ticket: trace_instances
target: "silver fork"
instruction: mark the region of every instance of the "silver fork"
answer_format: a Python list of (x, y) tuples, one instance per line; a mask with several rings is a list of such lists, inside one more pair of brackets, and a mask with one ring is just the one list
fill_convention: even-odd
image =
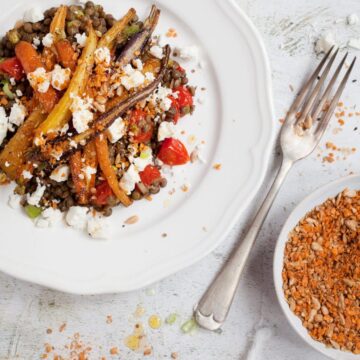
[(325, 81), (337, 55), (338, 49), (333, 53), (334, 48), (331, 48), (322, 60), (301, 90), (288, 112), (280, 134), (280, 142), (282, 153), (282, 162), (277, 175), (263, 203), (257, 213), (246, 235), (234, 250), (195, 308), (194, 313), (195, 318), (199, 325), (206, 329), (213, 330), (220, 328), (226, 319), (230, 308), (246, 261), (261, 227), (276, 196), (287, 174), (295, 162), (306, 157), (312, 153), (326, 129), (332, 115), (346, 84), (356, 60), (356, 56), (347, 70), (331, 100), (332, 91), (346, 60), (348, 53), (344, 56), (324, 90)]

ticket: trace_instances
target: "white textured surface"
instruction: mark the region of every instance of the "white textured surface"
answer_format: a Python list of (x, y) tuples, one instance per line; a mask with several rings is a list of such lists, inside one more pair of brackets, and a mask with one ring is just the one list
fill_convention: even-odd
[[(128, 294), (81, 297), (62, 294), (0, 275), (0, 359), (6, 358), (10, 352), (25, 360), (39, 359), (45, 343), (50, 342), (59, 349), (70, 342), (67, 337), (78, 331), (84, 340), (94, 348), (89, 359), (98, 359), (102, 357), (131, 360), (143, 357), (130, 351), (123, 345), (123, 339), (131, 333), (135, 321), (132, 316), (137, 304), (142, 303), (147, 313), (140, 319), (146, 322), (148, 314), (156, 313), (165, 318), (169, 313), (178, 312), (184, 321), (191, 315), (192, 307), (224, 260), (232, 244), (240, 237), (252, 212), (250, 208), (223, 245), (197, 265), (168, 278), (153, 286), (155, 294), (150, 296), (148, 291), (144, 290)], [(221, 334), (198, 330), (192, 335), (182, 335), (178, 324), (171, 326), (165, 325), (158, 330), (146, 330), (154, 349), (153, 359), (169, 359), (171, 352), (178, 352), (181, 360), (199, 360), (268, 359), (277, 360), (320, 360), (325, 359), (300, 340), (287, 323), (275, 298), (272, 276), (272, 259), (274, 244), (281, 227), (290, 211), (304, 196), (317, 187), (352, 171), (357, 172), (360, 155), (358, 151), (346, 159), (330, 164), (323, 164), (316, 154), (299, 164), (292, 170), (277, 199), (253, 251), (227, 322)], [(334, 24), (334, 20), (341, 19), (352, 13), (360, 13), (360, 3), (356, 0), (346, 0), (346, 6), (341, 6), (337, 0), (238, 0), (260, 31), (268, 50), (273, 71), (275, 106), (278, 118), (282, 117), (294, 95), (288, 85), (297, 89), (304, 77), (313, 67), (316, 60), (313, 50), (313, 42), (320, 33), (332, 29), (339, 44), (344, 45), (350, 37), (360, 37), (360, 25), (354, 25), (350, 27), (343, 23)], [(325, 140), (332, 140), (337, 146), (348, 147), (357, 146), (359, 130), (353, 131), (354, 127), (359, 126), (359, 118), (348, 118), (342, 132), (335, 136), (330, 129), (321, 145), (323, 149)], [(354, 106), (359, 93), (359, 82), (349, 84), (343, 100), (347, 106)], [(109, 357), (109, 349), (113, 346), (119, 346), (121, 356)], [(59, 333), (57, 329), (65, 320), (68, 324), (64, 332)], [(113, 318), (113, 324), (106, 324), (106, 317), (110, 313)], [(271, 330), (261, 330), (262, 334), (254, 337), (256, 330), (266, 327)], [(46, 328), (53, 328), (54, 334), (46, 335)], [(352, 78), (357, 78), (359, 71), (357, 67)], [(254, 339), (262, 339), (259, 343), (253, 345)], [(267, 185), (270, 181), (272, 171), (270, 169)], [(334, 118), (332, 128), (338, 127)]]

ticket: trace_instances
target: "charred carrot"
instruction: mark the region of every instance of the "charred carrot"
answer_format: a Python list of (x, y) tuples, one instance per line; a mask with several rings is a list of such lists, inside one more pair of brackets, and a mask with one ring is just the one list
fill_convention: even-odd
[(64, 39), (65, 40), (60, 40), (55, 43), (55, 47), (57, 52), (59, 61), (65, 68), (70, 68), (73, 72), (76, 68), (77, 60), (77, 53), (76, 53), (68, 40)]
[(108, 183), (115, 195), (123, 205), (127, 206), (131, 205), (132, 202), (128, 196), (124, 192), (120, 187), (116, 174), (111, 164), (108, 146), (107, 138), (102, 134), (95, 139), (96, 149), (99, 165)]
[(58, 8), (50, 25), (50, 33), (53, 35), (54, 39), (54, 43), (55, 43), (61, 39), (63, 39), (66, 37), (65, 32), (65, 25), (68, 7), (64, 5), (63, 5)]
[(83, 170), (84, 164), (82, 160), (81, 150), (77, 150), (69, 159), (71, 174), (74, 185), (78, 200), (79, 204), (87, 204), (87, 189), (85, 177)]
[[(90, 167), (94, 169), (97, 169), (98, 164), (98, 160), (97, 156), (95, 143), (93, 139), (92, 141), (87, 144), (84, 148), (83, 156), (85, 160), (85, 164)], [(96, 172), (89, 177), (86, 177), (86, 189), (88, 194), (90, 194), (90, 190), (95, 187)]]

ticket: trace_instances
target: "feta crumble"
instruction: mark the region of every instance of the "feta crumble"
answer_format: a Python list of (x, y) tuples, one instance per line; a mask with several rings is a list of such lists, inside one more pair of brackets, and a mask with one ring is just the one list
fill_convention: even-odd
[(44, 20), (44, 15), (43, 13), (39, 7), (33, 7), (25, 11), (24, 16), (23, 18), (24, 22), (29, 22), (33, 23), (38, 22)]
[(34, 206), (39, 206), (39, 203), (46, 189), (46, 186), (40, 184), (38, 180), (38, 185), (36, 189), (31, 195), (29, 194), (27, 194), (27, 203)]
[(87, 225), (87, 231), (92, 238), (97, 239), (107, 239), (109, 236), (109, 226), (108, 222), (104, 221), (105, 220), (98, 217), (93, 217), (88, 220)]
[(168, 97), (173, 94), (171, 89), (159, 85), (155, 92), (149, 96), (148, 100), (155, 108), (159, 105), (160, 110), (165, 111), (169, 110), (171, 106), (171, 99)]
[(158, 141), (162, 141), (167, 138), (170, 138), (175, 136), (177, 132), (174, 123), (170, 122), (164, 121), (160, 124), (158, 131)]
[(151, 82), (155, 80), (155, 77), (153, 73), (151, 72), (146, 72), (145, 75), (145, 79), (147, 82)]
[(81, 34), (79, 33), (75, 34), (75, 37), (76, 41), (81, 48), (85, 47), (87, 38), (87, 36), (85, 32)]
[(96, 49), (94, 53), (95, 61), (96, 64), (99, 64), (110, 65), (111, 58), (109, 49), (106, 47), (101, 47), (97, 49)]
[(45, 68), (41, 67), (40, 67), (35, 70), (35, 71), (28, 74), (27, 78), (32, 88), (42, 93), (45, 93), (49, 89), (51, 74), (46, 72)]
[(125, 75), (121, 77), (121, 84), (128, 90), (139, 87), (141, 85), (145, 82), (145, 76), (138, 70), (134, 70), (133, 68), (134, 71)]
[(82, 171), (85, 175), (85, 176), (88, 181), (92, 178), (90, 177), (97, 172), (96, 168), (90, 166), (86, 166), (86, 167), (82, 169)]
[(25, 170), (22, 172), (22, 176), (24, 180), (25, 179), (28, 180), (32, 178), (33, 176), (31, 172), (27, 170)]
[(353, 38), (348, 41), (347, 46), (357, 50), (360, 50), (360, 39), (358, 38)]
[(178, 55), (180, 59), (188, 61), (195, 61), (197, 62), (199, 58), (199, 49), (198, 47), (194, 45), (189, 45), (191, 46), (185, 46), (180, 48), (176, 48), (175, 51)]
[(8, 203), (9, 207), (13, 208), (11, 209), (16, 209), (20, 208), (20, 206), (21, 196), (17, 194), (10, 194), (9, 196)]
[(17, 88), (16, 92), (15, 92), (17, 97), (22, 97), (23, 95), (22, 91), (18, 89)]
[(156, 45), (153, 45), (149, 50), (150, 54), (155, 57), (159, 59), (162, 59), (163, 57), (163, 50), (160, 46)]
[(89, 123), (93, 120), (93, 114), (90, 110), (91, 108), (91, 104), (92, 100), (89, 98), (83, 99), (78, 96), (74, 96), (70, 109), (72, 112), (73, 119), (72, 119), (75, 130), (79, 133), (86, 131), (89, 127)]
[(138, 58), (137, 58), (133, 61), (135, 66), (136, 66), (137, 70), (142, 71), (143, 69), (143, 65), (142, 61)]
[(61, 165), (52, 171), (52, 172), (50, 176), (50, 179), (57, 182), (63, 182), (68, 180), (70, 173), (70, 169), (68, 165)]
[(33, 45), (36, 50), (37, 48), (41, 43), (40, 39), (38, 37), (34, 37), (33, 40)]
[(45, 35), (42, 40), (42, 43), (44, 47), (48, 47), (50, 48), (53, 44), (54, 38), (53, 34), (49, 33)]
[(197, 144), (192, 152), (191, 151), (190, 158), (191, 162), (193, 163), (197, 161), (198, 161), (204, 164), (206, 163), (206, 161), (202, 154), (203, 149), (203, 145), (201, 144), (198, 145)]
[(35, 225), (40, 228), (46, 228), (54, 226), (55, 224), (61, 220), (63, 215), (62, 214), (60, 210), (49, 207), (50, 208), (46, 208), (41, 214), (40, 217), (35, 220)]
[(347, 24), (350, 25), (355, 25), (359, 23), (359, 18), (357, 14), (353, 13), (347, 16)]
[(66, 215), (66, 221), (68, 225), (76, 229), (82, 230), (86, 228), (87, 222), (87, 216), (88, 208), (79, 206), (74, 206), (70, 207)]
[(69, 68), (62, 68), (60, 65), (56, 64), (52, 72), (51, 73), (51, 86), (57, 90), (64, 90), (68, 85), (70, 81), (71, 71)]
[(6, 137), (8, 129), (8, 118), (6, 115), (6, 113), (4, 107), (1, 106), (0, 109), (0, 146)]
[(318, 39), (315, 44), (315, 52), (318, 54), (323, 53), (327, 53), (330, 49), (332, 46), (336, 45), (336, 43), (333, 34), (330, 32), (321, 35)]
[(127, 195), (130, 195), (133, 190), (134, 190), (136, 183), (140, 181), (140, 177), (136, 168), (133, 164), (131, 165), (130, 165), (128, 169), (122, 177), (119, 184), (122, 189), (124, 190)]
[(122, 138), (125, 132), (125, 124), (124, 120), (120, 117), (118, 117), (108, 129), (107, 132), (108, 137), (111, 143), (115, 143)]
[(134, 165), (137, 171), (143, 171), (146, 167), (147, 166), (153, 164), (153, 160), (152, 151), (151, 147), (146, 147), (140, 154), (140, 156), (136, 158), (132, 158), (131, 156), (130, 160)]
[(19, 126), (23, 123), (27, 113), (25, 106), (20, 103), (18, 101), (14, 103), (11, 109), (9, 117), (9, 123), (13, 124), (14, 125)]

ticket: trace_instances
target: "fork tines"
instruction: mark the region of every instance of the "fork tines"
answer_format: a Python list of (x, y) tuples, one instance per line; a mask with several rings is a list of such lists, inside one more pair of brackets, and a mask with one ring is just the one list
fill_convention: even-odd
[[(338, 55), (339, 49), (334, 50), (334, 45), (323, 58), (311, 76), (302, 88), (291, 107), (288, 114), (287, 120), (291, 120), (304, 130), (312, 128), (316, 135), (321, 135), (324, 131), (333, 113), (347, 82), (356, 60), (356, 56), (348, 67), (345, 63), (348, 53), (344, 55), (324, 90), (322, 90), (337, 55)], [(343, 68), (347, 68), (346, 72), (331, 99), (331, 97), (335, 84), (339, 77), (340, 73)], [(319, 119), (319, 123), (316, 127), (313, 120)]]

